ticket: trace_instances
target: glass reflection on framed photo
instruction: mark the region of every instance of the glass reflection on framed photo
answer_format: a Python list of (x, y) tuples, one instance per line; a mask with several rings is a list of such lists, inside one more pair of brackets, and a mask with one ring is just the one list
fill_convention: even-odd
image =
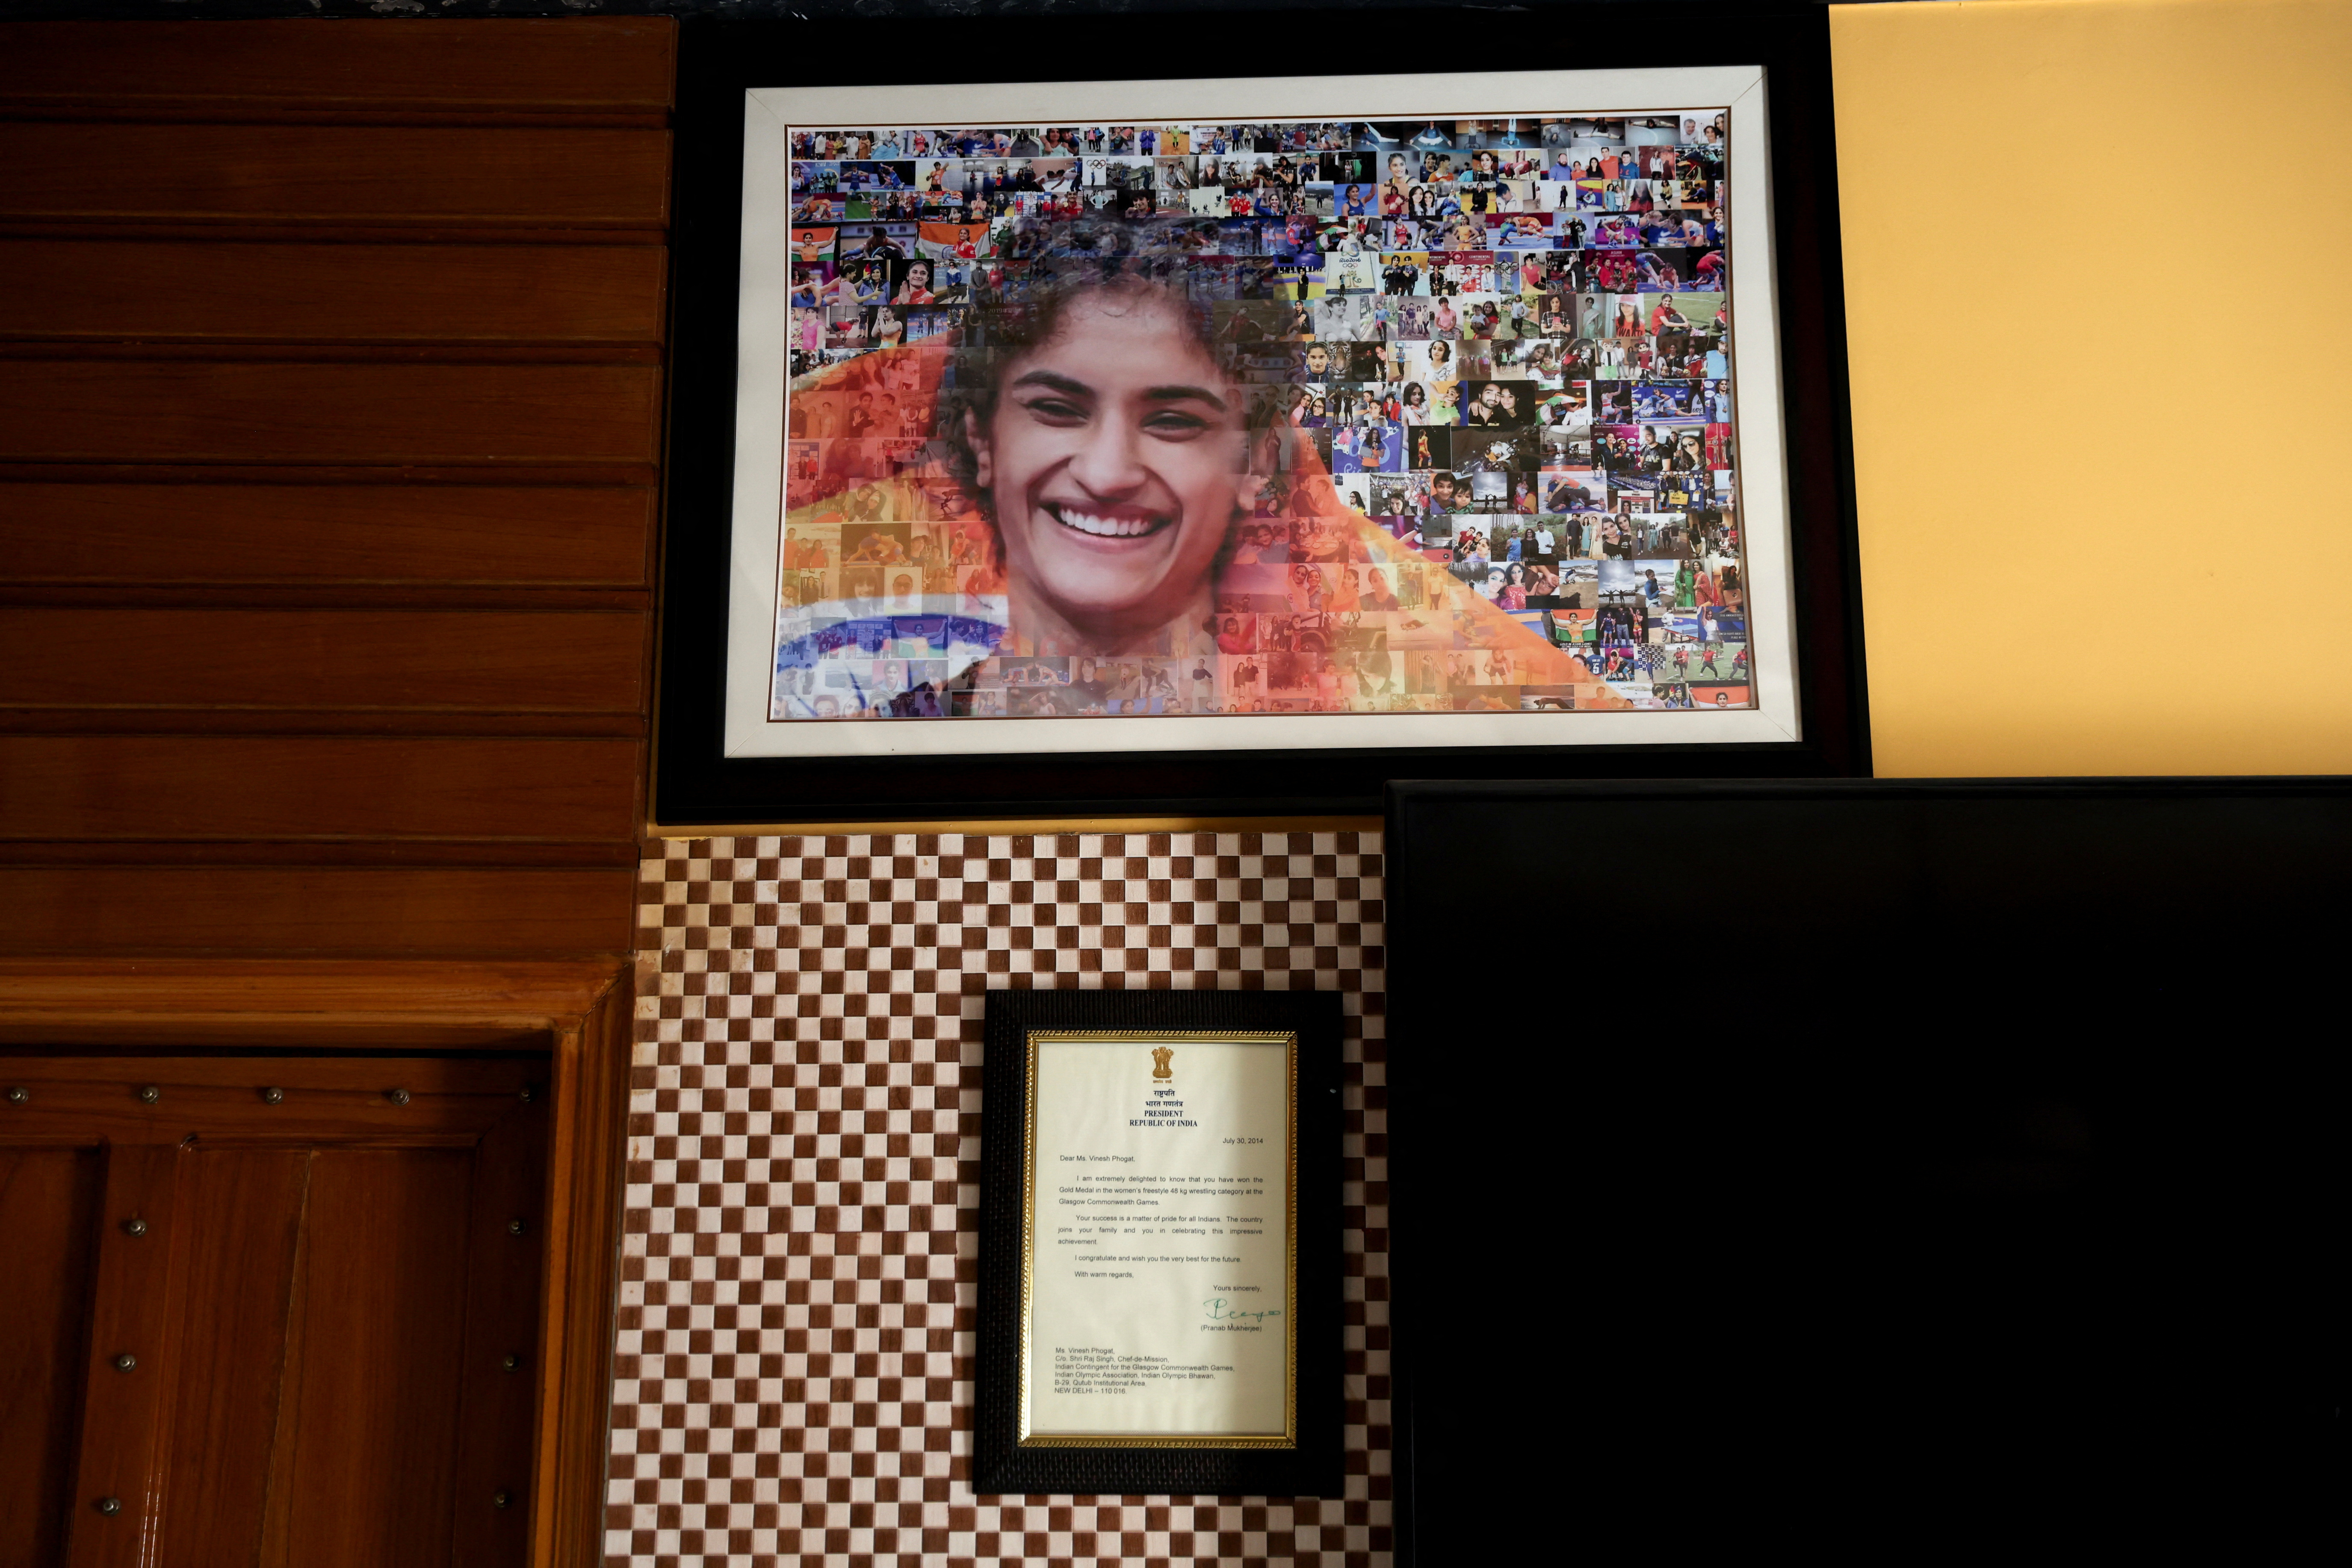
[[(725, 574), (722, 655), (693, 712), (698, 767), (791, 760), (811, 793), (887, 777), (859, 763), (902, 761), (885, 795), (952, 759), (1034, 759), (1008, 799), (1041, 805), (1041, 760), (1163, 755), (1187, 783), (1211, 760), (1285, 757), (1314, 783), (1256, 792), (1299, 801), (1348, 778), (1360, 801), (1416, 754), (1481, 748), (1502, 768), (1544, 752), (1725, 744), (1851, 753), (1841, 705), (1807, 702), (1793, 499), (1836, 510), (1835, 476), (1794, 459), (1784, 404), (1772, 109), (1761, 64), (1443, 75), (742, 88)], [(990, 768), (951, 770), (984, 797)]]
[(1338, 1108), (1339, 1006), (1336, 994), (1013, 991), (988, 995), (979, 1377), (975, 1417), (975, 1490), (1327, 1494), (1339, 1470)]

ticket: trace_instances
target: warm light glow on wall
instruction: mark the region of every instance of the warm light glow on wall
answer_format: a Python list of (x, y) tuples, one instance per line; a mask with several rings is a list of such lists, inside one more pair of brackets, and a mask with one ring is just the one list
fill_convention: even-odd
[(2352, 772), (2352, 600), (2334, 580), (2351, 542), (2352, 209), (2341, 184), (2352, 151), (2352, 7), (2337, 0), (2000, 0), (2000, 4), (1841, 5), (1832, 15), (1873, 734), (1881, 775)]

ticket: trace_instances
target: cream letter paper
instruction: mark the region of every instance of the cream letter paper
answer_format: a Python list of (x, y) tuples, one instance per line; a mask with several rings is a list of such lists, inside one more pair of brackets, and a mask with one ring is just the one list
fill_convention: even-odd
[(1243, 1446), (1281, 1446), (1291, 1439), (1288, 1391), (1292, 1363), (1291, 1139), (1294, 1044), (1289, 1039), (1057, 1038), (1033, 1037), (1028, 1303), (1024, 1363), (1024, 1443), (1068, 1443), (1087, 1436), (1244, 1440)]

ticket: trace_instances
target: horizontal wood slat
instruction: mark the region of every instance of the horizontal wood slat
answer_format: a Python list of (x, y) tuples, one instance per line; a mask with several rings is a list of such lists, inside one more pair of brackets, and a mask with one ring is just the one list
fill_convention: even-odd
[(660, 226), (667, 223), (670, 135), (653, 130), (126, 124), (0, 121), (0, 220), (139, 220), (308, 222), (383, 226)]
[(16, 606), (0, 615), (0, 705), (131, 705), (147, 707), (430, 708), (634, 714), (644, 701), (645, 618), (642, 615), (330, 610), (279, 611)]
[(77, 484), (0, 484), (0, 577), (16, 582), (521, 584), (636, 587), (647, 584), (656, 495), (649, 489), (563, 487)]
[(642, 858), (635, 838), (551, 841), (415, 838), (201, 839), (0, 840), (0, 866), (151, 866), (475, 867), (562, 868), (637, 866)]
[(47, 22), (13, 24), (0, 29), (0, 101), (21, 107), (93, 99), (134, 107), (143, 100), (274, 102), (362, 110), (373, 106), (592, 108), (659, 110), (671, 104), (676, 27), (663, 18), (583, 18), (556, 20), (323, 22), (311, 20), (163, 23)]
[(656, 454), (659, 372), (648, 366), (112, 363), (58, 360), (17, 362), (0, 381), (0, 457), (24, 461), (465, 464), (652, 461)]
[(0, 868), (0, 948), (16, 954), (222, 954), (393, 957), (448, 955), (479, 959), (625, 951), (631, 943), (635, 869), (73, 867)]
[(176, 244), (21, 240), (0, 244), (0, 338), (50, 340), (388, 343), (652, 343), (661, 337), (665, 253), (643, 247)]
[(633, 835), (638, 743), (632, 740), (223, 736), (0, 736), (0, 839), (279, 839), (325, 837), (572, 840), (621, 838)]

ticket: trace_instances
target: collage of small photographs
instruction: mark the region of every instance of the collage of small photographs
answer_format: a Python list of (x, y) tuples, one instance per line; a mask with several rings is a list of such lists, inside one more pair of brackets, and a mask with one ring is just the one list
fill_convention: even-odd
[[(1754, 706), (1734, 442), (1726, 168), (1728, 112), (1707, 109), (1645, 113), (1333, 122), (796, 129), (791, 134), (792, 259), (784, 506), (772, 719), (1736, 709)], [(1255, 465), (1269, 481), (1231, 521), (1210, 590), (1215, 612), (1147, 647), (1048, 648), (1024, 640), (1003, 550), (944, 420), (956, 389), (995, 374), (992, 321), (1071, 268), (1096, 266), (1095, 232), (1113, 228), (1176, 253), (1171, 284), (1197, 303), (1231, 381), (1246, 387)]]

